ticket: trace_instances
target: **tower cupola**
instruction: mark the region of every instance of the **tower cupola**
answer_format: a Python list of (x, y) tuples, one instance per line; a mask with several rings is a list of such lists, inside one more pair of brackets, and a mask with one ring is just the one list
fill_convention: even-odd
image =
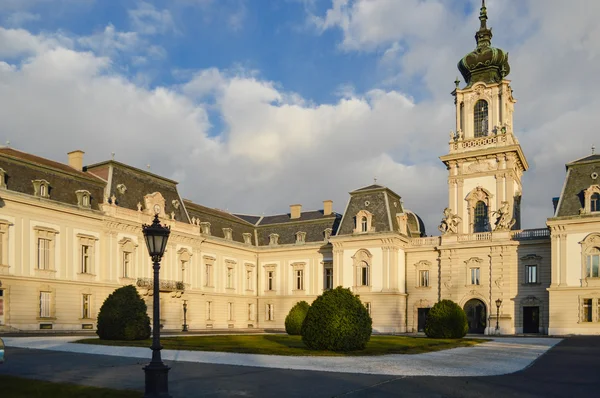
[(508, 61), (508, 53), (500, 49), (491, 46), (492, 32), (491, 28), (487, 28), (487, 9), (485, 5), (485, 0), (482, 0), (482, 5), (479, 18), (481, 23), (479, 31), (477, 31), (475, 37), (477, 44), (476, 49), (465, 56), (458, 62), (458, 68), (465, 80), (467, 87), (471, 87), (475, 82), (492, 83), (497, 83), (503, 80), (510, 72), (510, 67)]

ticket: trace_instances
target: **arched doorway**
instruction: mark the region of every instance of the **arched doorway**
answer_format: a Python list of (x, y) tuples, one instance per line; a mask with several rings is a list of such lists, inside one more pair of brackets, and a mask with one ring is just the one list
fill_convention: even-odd
[(485, 332), (487, 315), (486, 310), (485, 304), (481, 300), (477, 299), (470, 299), (464, 306), (464, 310), (467, 316), (469, 328), (469, 333), (474, 334), (482, 334)]

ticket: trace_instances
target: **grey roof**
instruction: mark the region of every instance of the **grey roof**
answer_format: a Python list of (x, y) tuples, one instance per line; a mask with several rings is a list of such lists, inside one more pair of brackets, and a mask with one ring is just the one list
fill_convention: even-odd
[(401, 200), (399, 195), (387, 188), (379, 185), (373, 185), (350, 192), (351, 197), (345, 213), (340, 225), (337, 235), (353, 234), (356, 224), (355, 216), (361, 210), (366, 210), (373, 214), (372, 226), (374, 226), (376, 233), (395, 231), (399, 230), (396, 215), (403, 212)]
[(567, 164), (567, 174), (562, 194), (561, 195), (556, 213), (556, 217), (575, 216), (580, 215), (580, 209), (585, 207), (584, 196), (584, 190), (588, 189), (591, 185), (595, 185), (600, 184), (600, 178), (593, 179), (591, 174), (596, 173), (600, 174), (600, 155), (591, 155)]
[(301, 212), (300, 218), (294, 219), (290, 219), (290, 213), (268, 216), (264, 216), (260, 221), (258, 225), (263, 226), (273, 224), (278, 224), (290, 222), (307, 221), (312, 220), (316, 220), (324, 218), (331, 218), (333, 215), (324, 216), (322, 209), (317, 211), (313, 211)]
[(220, 238), (224, 238), (223, 228), (232, 228), (232, 239), (237, 242), (244, 243), (243, 233), (248, 233), (252, 234), (252, 240), (254, 243), (254, 233), (255, 229), (252, 224), (236, 216), (221, 210), (209, 208), (192, 202), (188, 200), (184, 200), (184, 202), (190, 218), (195, 218), (200, 220), (200, 222), (209, 222), (211, 229), (211, 236), (215, 236)]
[(95, 210), (99, 210), (99, 204), (102, 203), (105, 181), (93, 175), (75, 169), (67, 165), (10, 148), (0, 148), (0, 167), (4, 169), (6, 173), (5, 180), (8, 190), (14, 191), (33, 196), (34, 192), (32, 181), (42, 179), (48, 181), (49, 187), (50, 200), (75, 206), (78, 204), (76, 190), (86, 190), (90, 192), (91, 208)]
[(235, 216), (254, 225), (255, 225), (260, 221), (262, 217), (260, 216), (249, 215), (241, 214), (232, 214)]

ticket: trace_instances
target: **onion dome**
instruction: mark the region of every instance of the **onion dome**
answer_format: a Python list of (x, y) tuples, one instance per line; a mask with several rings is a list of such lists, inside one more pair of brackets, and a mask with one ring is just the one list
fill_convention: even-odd
[(468, 87), (472, 86), (475, 82), (496, 83), (502, 81), (504, 77), (508, 75), (510, 71), (510, 67), (508, 61), (508, 53), (498, 48), (491, 47), (492, 30), (487, 28), (487, 10), (485, 4), (485, 0), (482, 0), (482, 6), (480, 12), (481, 27), (475, 36), (477, 44), (476, 49), (468, 54), (459, 61), (458, 68), (463, 76)]

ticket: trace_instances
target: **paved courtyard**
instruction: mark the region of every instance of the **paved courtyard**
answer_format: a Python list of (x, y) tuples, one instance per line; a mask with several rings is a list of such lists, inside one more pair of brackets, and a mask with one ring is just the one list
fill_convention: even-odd
[[(236, 396), (259, 397), (331, 397), (340, 396), (365, 397), (382, 396), (425, 397), (477, 397), (481, 396), (504, 397), (594, 397), (600, 389), (600, 383), (594, 375), (600, 367), (600, 337), (575, 337), (563, 340), (540, 338), (501, 338), (476, 347), (455, 349), (441, 352), (406, 356), (398, 355), (363, 358), (284, 358), (268, 356), (165, 351), (166, 362), (172, 367), (170, 374), (170, 389), (174, 397), (217, 397)], [(0, 374), (10, 374), (39, 379), (118, 388), (143, 389), (143, 374), (141, 367), (148, 362), (150, 350), (110, 347), (76, 345), (67, 343), (69, 338), (5, 338), (9, 349), (7, 362), (0, 366)], [(96, 353), (85, 353), (87, 347)], [(107, 348), (115, 350), (98, 353)]]

